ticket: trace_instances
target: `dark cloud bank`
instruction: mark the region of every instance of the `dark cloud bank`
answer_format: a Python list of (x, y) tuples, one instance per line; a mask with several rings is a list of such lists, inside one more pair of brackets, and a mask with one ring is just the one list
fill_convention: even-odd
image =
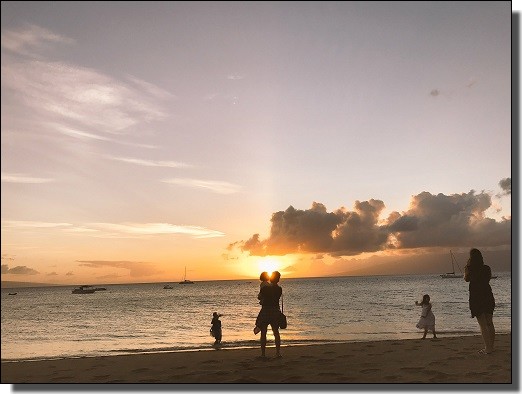
[(8, 265), (1, 264), (1, 274), (5, 274), (26, 275), (35, 275), (39, 273), (39, 272), (33, 269), (26, 266), (17, 266), (13, 268), (9, 268)]
[[(239, 241), (228, 246), (230, 250), (237, 247), (251, 255), (282, 255), (294, 253), (325, 253), (335, 256), (353, 256), (365, 252), (373, 252), (389, 250), (442, 247), (494, 247), (511, 245), (511, 218), (503, 218), (500, 222), (485, 216), (485, 211), (492, 206), (491, 195), (485, 192), (477, 193), (473, 190), (468, 193), (448, 195), (424, 192), (412, 197), (409, 210), (401, 213), (393, 212), (384, 220), (378, 219), (385, 206), (383, 201), (371, 199), (367, 201), (356, 201), (352, 212), (342, 207), (330, 213), (322, 203), (314, 202), (309, 210), (300, 210), (290, 206), (284, 211), (275, 212), (272, 216), (270, 236), (262, 241), (257, 233), (245, 241)], [(511, 187), (509, 178), (503, 180), (499, 183), (505, 194)]]

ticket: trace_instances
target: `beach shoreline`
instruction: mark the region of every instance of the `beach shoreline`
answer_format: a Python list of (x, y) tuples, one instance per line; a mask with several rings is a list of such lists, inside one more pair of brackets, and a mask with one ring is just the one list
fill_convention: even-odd
[(498, 334), (496, 340), (496, 351), (488, 355), (480, 355), (476, 352), (484, 347), (481, 336), (442, 337), (437, 340), (419, 339), (345, 342), (341, 343), (285, 346), (283, 333), (282, 359), (276, 359), (273, 342), (268, 344), (266, 360), (258, 359), (261, 350), (253, 348), (171, 352), (30, 361), (2, 361), (1, 382), (8, 384), (36, 383), (40, 384), (75, 383), (143, 383), (154, 384), (249, 383), (253, 384), (274, 383), (334, 383), (341, 384), (374, 383), (430, 383), (493, 383), (507, 385), (512, 384), (512, 358), (511, 334)]

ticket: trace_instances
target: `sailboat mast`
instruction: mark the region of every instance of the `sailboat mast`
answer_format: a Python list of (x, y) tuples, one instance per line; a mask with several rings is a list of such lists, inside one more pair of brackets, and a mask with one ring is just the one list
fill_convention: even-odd
[(461, 274), (462, 274), (462, 268), (461, 270), (460, 266), (456, 260), (456, 259), (453, 255), (452, 253), (452, 255), (453, 259), (457, 265), (458, 268)]

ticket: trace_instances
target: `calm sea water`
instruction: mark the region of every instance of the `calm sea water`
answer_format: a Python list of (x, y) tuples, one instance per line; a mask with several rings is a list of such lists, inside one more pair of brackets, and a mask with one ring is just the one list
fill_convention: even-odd
[[(173, 284), (173, 290), (163, 289), (163, 284), (104, 285), (108, 290), (91, 294), (71, 294), (73, 286), (36, 288), (1, 289), (1, 360), (21, 360), (205, 349), (210, 349), (213, 341), (209, 334), (212, 312), (217, 311), (223, 314), (223, 347), (258, 347), (259, 335), (253, 335), (254, 322), (260, 307), (257, 301), (259, 281), (202, 281), (191, 285)], [(288, 328), (281, 331), (283, 344), (298, 344), (345, 341), (420, 338), (422, 332), (414, 327), (420, 316), (421, 308), (414, 305), (415, 300), (420, 301), (424, 293), (430, 294), (436, 319), (436, 328), (441, 336), (473, 335), (480, 332), (476, 319), (471, 319), (468, 307), (468, 284), (461, 279), (443, 279), (436, 275), (419, 276), (345, 277), (341, 278), (283, 279), (280, 283), (283, 288), (285, 312), (288, 318)], [(500, 273), (491, 283), (497, 306), (494, 315), (494, 321), (497, 332), (511, 332), (511, 273)], [(269, 334), (269, 346), (273, 345), (273, 337)], [(14, 296), (7, 295), (15, 290), (18, 294)]]

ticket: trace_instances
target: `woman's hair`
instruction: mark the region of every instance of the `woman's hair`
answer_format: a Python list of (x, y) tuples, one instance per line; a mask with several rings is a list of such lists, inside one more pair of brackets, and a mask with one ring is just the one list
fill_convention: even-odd
[(261, 273), (259, 278), (261, 282), (262, 281), (269, 281), (270, 279), (270, 277), (267, 271)]
[(278, 271), (273, 271), (270, 278), (270, 282), (274, 283), (278, 283), (280, 279), (281, 275)]
[(489, 280), (491, 277), (491, 270), (489, 266), (485, 265), (481, 252), (478, 249), (474, 248), (470, 250), (470, 257), (467, 264), (469, 267), (469, 276), (470, 280)]
[(423, 298), (420, 304), (422, 305), (426, 305), (430, 303), (430, 296), (427, 294), (426, 293), (423, 297)]
[(474, 248), (470, 250), (469, 266), (472, 267), (476, 267), (484, 265), (483, 257), (481, 253), (478, 249)]

